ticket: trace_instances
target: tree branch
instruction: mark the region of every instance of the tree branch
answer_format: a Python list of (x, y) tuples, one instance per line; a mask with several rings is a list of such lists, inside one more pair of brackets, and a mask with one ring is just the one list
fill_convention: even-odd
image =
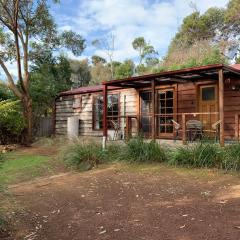
[(9, 87), (20, 100), (22, 98), (22, 94), (21, 93), (17, 88), (10, 73), (9, 72), (3, 61), (0, 58), (0, 65), (5, 73), (7, 77), (8, 81), (8, 85)]

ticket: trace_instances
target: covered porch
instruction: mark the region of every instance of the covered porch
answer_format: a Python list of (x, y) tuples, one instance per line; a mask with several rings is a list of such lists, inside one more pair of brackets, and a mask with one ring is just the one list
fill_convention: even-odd
[[(137, 90), (136, 114), (132, 115), (125, 114), (118, 116), (118, 121), (124, 121), (124, 134), (125, 138), (131, 137), (133, 121), (135, 122), (137, 133), (151, 139), (166, 139), (181, 140), (184, 145), (189, 140), (195, 140), (196, 138), (213, 137), (223, 146), (225, 142), (224, 115), (224, 95), (225, 85), (233, 78), (239, 77), (240, 72), (231, 67), (220, 64), (212, 65), (158, 73), (105, 82), (103, 82), (103, 147), (105, 147), (107, 139), (109, 122), (108, 109), (108, 91), (110, 87), (117, 87), (121, 89), (129, 88)], [(235, 137), (239, 136), (239, 113), (235, 114)]]

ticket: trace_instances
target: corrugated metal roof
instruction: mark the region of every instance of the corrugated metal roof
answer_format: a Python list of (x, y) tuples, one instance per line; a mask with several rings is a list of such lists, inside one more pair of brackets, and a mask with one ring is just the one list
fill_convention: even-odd
[(236, 68), (234, 69), (240, 70), (240, 64), (234, 64), (230, 66), (234, 68)]

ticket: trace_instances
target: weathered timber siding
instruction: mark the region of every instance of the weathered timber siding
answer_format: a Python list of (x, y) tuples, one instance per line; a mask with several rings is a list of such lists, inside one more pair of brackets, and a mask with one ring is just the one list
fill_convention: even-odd
[(224, 114), (225, 126), (224, 124), (225, 132), (225, 139), (234, 139), (235, 133), (235, 116), (236, 114), (240, 114), (240, 91), (238, 90), (236, 91), (232, 90), (231, 86), (237, 84), (235, 85), (239, 85), (240, 80), (238, 79), (231, 79), (231, 82), (229, 83), (225, 83), (224, 102)]
[[(78, 116), (80, 121), (79, 130), (79, 136), (83, 136), (102, 137), (102, 130), (93, 130), (93, 108), (92, 110), (94, 96), (102, 93), (98, 92), (96, 93), (82, 94), (71, 96), (63, 96), (61, 100), (57, 98), (56, 105), (56, 124), (55, 128), (56, 134), (67, 134), (67, 118), (71, 116)], [(225, 126), (224, 124), (225, 132), (225, 139), (229, 140), (234, 138), (235, 132), (235, 115), (240, 113), (240, 91), (233, 91), (231, 87), (233, 84), (239, 85), (239, 79), (231, 80), (231, 83), (225, 82), (224, 101)], [(206, 82), (196, 84), (192, 83), (186, 83), (175, 85), (177, 99), (175, 108), (177, 114), (199, 112), (198, 107), (198, 94), (199, 84), (206, 84)], [(123, 89), (121, 90), (109, 91), (109, 93), (120, 93), (120, 115), (123, 116), (125, 112), (125, 115), (138, 115), (138, 95), (136, 90), (132, 89)], [(73, 109), (73, 98), (81, 95), (82, 101), (82, 108)], [(133, 119), (132, 125), (133, 127), (132, 132), (137, 134), (137, 120)], [(123, 131), (125, 124), (124, 118), (121, 118), (120, 125)], [(177, 121), (182, 125), (182, 118), (178, 114)], [(207, 82), (210, 84), (218, 84), (218, 81)], [(125, 111), (124, 109), (124, 98), (125, 100)], [(186, 120), (188, 120), (187, 116)]]
[[(102, 137), (102, 130), (93, 130), (93, 101), (95, 96), (102, 93), (96, 92), (98, 93), (80, 94), (69, 97), (62, 97), (62, 100), (58, 99), (56, 102), (56, 134), (67, 134), (67, 118), (71, 116), (79, 116), (79, 136), (98, 137)], [(124, 98), (125, 100), (125, 115), (137, 115), (136, 108), (136, 104), (137, 98), (135, 89), (128, 90), (130, 89), (125, 89), (120, 91), (109, 91), (109, 94), (114, 93), (120, 93), (120, 104), (119, 108), (120, 112), (120, 116), (124, 116)], [(73, 109), (73, 99), (81, 96), (81, 108), (77, 108)], [(133, 132), (136, 133), (137, 131), (137, 121), (133, 119)], [(123, 131), (125, 123), (123, 118), (120, 118), (120, 125)]]
[(66, 135), (67, 133), (67, 118), (73, 116), (74, 112), (72, 107), (73, 103), (73, 96), (64, 96), (57, 99), (55, 105), (56, 103), (56, 109), (55, 128), (55, 134), (60, 135)]

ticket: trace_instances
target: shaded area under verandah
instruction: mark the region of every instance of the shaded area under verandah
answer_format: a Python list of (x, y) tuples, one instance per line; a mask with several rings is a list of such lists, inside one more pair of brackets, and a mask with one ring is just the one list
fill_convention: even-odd
[[(228, 66), (220, 64), (213, 65), (210, 65), (173, 71), (170, 71), (147, 75), (133, 77), (124, 79), (108, 81), (109, 82), (103, 82), (103, 147), (105, 147), (108, 134), (108, 118), (107, 114), (108, 98), (108, 88), (111, 86), (122, 88), (126, 88), (143, 89), (148, 88), (149, 90), (152, 112), (144, 116), (148, 117), (151, 124), (151, 132), (149, 136), (151, 139), (162, 138), (158, 134), (157, 128), (161, 127), (161, 120), (159, 124), (158, 119), (165, 117), (166, 118), (171, 115), (174, 126), (175, 119), (181, 118), (181, 138), (184, 144), (186, 143), (188, 130), (186, 126), (187, 118), (190, 116), (216, 116), (217, 121), (216, 122), (219, 126), (219, 141), (222, 147), (224, 144), (225, 139), (224, 128), (224, 82), (228, 79), (230, 79), (240, 75), (240, 71)], [(211, 83), (211, 81), (217, 82), (218, 88), (217, 97), (218, 95), (218, 104), (217, 111), (209, 112), (200, 111), (179, 113), (175, 111), (170, 114), (166, 113), (164, 114), (157, 112), (156, 88), (160, 86), (171, 85), (176, 84), (174, 85), (189, 83), (206, 82)], [(126, 128), (127, 138), (130, 134), (131, 124), (131, 118), (136, 118), (139, 124), (140, 115), (138, 114), (134, 116), (120, 116), (126, 118)], [(239, 124), (235, 127), (236, 131), (235, 135), (239, 135)], [(235, 117), (236, 124), (239, 123), (239, 112)], [(141, 132), (141, 128), (138, 124), (138, 132)]]

